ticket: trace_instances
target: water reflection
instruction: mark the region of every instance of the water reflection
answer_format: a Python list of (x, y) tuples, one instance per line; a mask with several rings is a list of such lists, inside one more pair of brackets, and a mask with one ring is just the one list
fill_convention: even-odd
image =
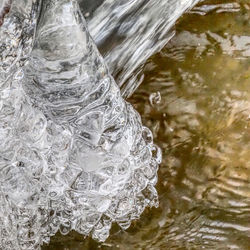
[(113, 234), (105, 244), (98, 244), (90, 239), (82, 241), (80, 236), (72, 234), (66, 239), (59, 236), (53, 240), (48, 249), (194, 249), (249, 249), (250, 223), (250, 58), (250, 28), (249, 24), (250, 6), (249, 1), (221, 1), (205, 1), (183, 17), (176, 27), (177, 34), (161, 52), (150, 59), (145, 66), (145, 81), (130, 100), (142, 115), (144, 124), (152, 129), (156, 141), (163, 151), (163, 163), (159, 171), (159, 178), (158, 189), (160, 197), (160, 208), (146, 211), (141, 219), (134, 223), (132, 227), (125, 232), (120, 231), (114, 225)]

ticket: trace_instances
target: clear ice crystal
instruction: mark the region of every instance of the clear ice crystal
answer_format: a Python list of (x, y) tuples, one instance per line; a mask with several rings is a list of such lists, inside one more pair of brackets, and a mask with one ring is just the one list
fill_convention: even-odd
[(154, 187), (156, 183), (158, 166), (161, 160), (160, 150), (154, 145), (151, 131), (142, 125), (139, 114), (121, 96), (120, 91), (110, 74), (89, 33), (84, 19), (75, 0), (43, 0), (38, 26), (36, 23), (40, 7), (40, 1), (30, 0), (23, 1), (13, 0), (9, 14), (4, 17), (4, 21), (0, 29), (1, 51), (0, 80), (0, 237), (0, 249), (37, 249), (59, 231), (64, 235), (74, 230), (84, 235), (89, 235), (103, 242), (108, 236), (112, 223), (116, 222), (124, 229), (130, 226), (130, 221), (138, 218), (146, 206), (157, 206), (157, 193)]

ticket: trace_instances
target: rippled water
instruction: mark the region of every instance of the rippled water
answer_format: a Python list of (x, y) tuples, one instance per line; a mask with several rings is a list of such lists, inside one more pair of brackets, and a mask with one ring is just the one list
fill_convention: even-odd
[(142, 218), (134, 223), (130, 229), (123, 231), (114, 225), (111, 237), (104, 244), (99, 244), (88, 238), (84, 240), (80, 236), (73, 233), (65, 238), (58, 235), (46, 249), (231, 249), (237, 249), (242, 250), (249, 249), (250, 235), (250, 58), (250, 26), (249, 22), (250, 12), (250, 5), (248, 0), (228, 1), (211, 0), (204, 1), (181, 19), (176, 26), (176, 35), (164, 49), (147, 61), (144, 67), (145, 80), (130, 100), (142, 116), (144, 124), (151, 128), (158, 144), (163, 148), (163, 162), (159, 171), (159, 180), (157, 188), (160, 198), (160, 208), (148, 210), (143, 214)]

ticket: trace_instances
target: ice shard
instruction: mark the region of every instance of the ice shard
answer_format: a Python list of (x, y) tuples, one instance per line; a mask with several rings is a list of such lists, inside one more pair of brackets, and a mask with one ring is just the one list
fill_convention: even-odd
[(39, 14), (40, 4), (40, 0), (27, 0), (23, 1), (7, 0), (3, 0), (0, 4), (0, 71), (0, 84), (6, 80), (6, 79), (11, 77), (13, 72), (19, 67), (23, 65), (27, 57), (32, 46), (34, 34), (36, 26), (36, 22)]
[[(20, 67), (23, 66), (31, 49), (40, 5), (40, 1), (33, 0), (21, 1), (17, 1), (3, 0), (0, 4), (0, 110), (0, 249), (34, 249), (39, 247), (40, 241), (39, 233), (41, 228), (40, 219), (38, 211), (38, 196), (40, 187), (39, 178), (42, 169), (40, 166), (41, 160), (34, 150), (28, 146), (30, 138), (36, 134), (32, 130), (29, 135), (29, 130), (33, 124), (36, 129), (34, 120), (29, 123), (30, 127), (21, 126), (21, 121), (30, 118), (34, 115), (34, 109), (29, 105), (23, 93), (20, 81), (22, 74)], [(35, 114), (37, 120), (39, 122), (39, 115)]]

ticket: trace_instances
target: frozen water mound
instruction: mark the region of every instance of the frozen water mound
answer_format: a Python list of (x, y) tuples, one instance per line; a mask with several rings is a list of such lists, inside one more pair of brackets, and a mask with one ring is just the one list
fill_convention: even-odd
[[(142, 125), (139, 114), (121, 96), (119, 88), (113, 80), (88, 31), (83, 17), (76, 1), (62, 0), (44, 0), (41, 6), (40, 0), (12, 1), (2, 1), (4, 11), (1, 15), (0, 40), (0, 143), (0, 249), (38, 249), (59, 231), (64, 235), (73, 230), (85, 235), (89, 235), (103, 242), (108, 236), (112, 223), (116, 222), (124, 229), (129, 227), (131, 220), (137, 219), (147, 206), (157, 206), (157, 193), (154, 187), (157, 181), (157, 171), (161, 158), (160, 150), (154, 145), (151, 131)], [(38, 13), (41, 13), (37, 25)]]

